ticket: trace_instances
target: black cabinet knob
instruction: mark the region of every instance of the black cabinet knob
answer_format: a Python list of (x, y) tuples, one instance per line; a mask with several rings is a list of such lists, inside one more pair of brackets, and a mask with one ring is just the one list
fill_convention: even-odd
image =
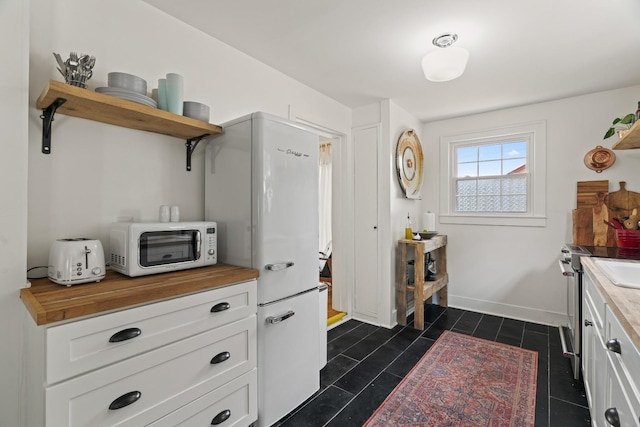
[(614, 406), (613, 408), (606, 409), (604, 414), (607, 421), (610, 425), (616, 427), (620, 427), (620, 420), (619, 415), (617, 410)]
[(621, 347), (620, 343), (618, 339), (614, 338), (607, 341), (606, 345), (607, 349), (611, 351), (616, 353), (621, 354)]
[(589, 320), (585, 319), (584, 322), (584, 324), (586, 327), (593, 326), (593, 323)]

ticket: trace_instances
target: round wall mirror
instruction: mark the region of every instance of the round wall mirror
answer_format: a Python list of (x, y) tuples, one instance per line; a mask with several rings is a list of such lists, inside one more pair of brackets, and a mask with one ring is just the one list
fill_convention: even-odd
[(398, 140), (396, 152), (396, 169), (399, 183), (406, 197), (412, 199), (420, 199), (420, 190), (423, 178), (423, 154), (420, 142), (414, 130), (410, 129), (403, 132)]

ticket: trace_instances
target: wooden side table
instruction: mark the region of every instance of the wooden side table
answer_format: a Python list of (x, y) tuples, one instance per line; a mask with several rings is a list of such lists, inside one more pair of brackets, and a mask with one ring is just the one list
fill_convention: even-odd
[[(414, 301), (414, 328), (424, 330), (424, 307), (423, 302), (431, 299), (434, 293), (438, 295), (438, 304), (444, 307), (448, 306), (447, 295), (448, 275), (446, 265), (446, 253), (447, 235), (437, 235), (428, 240), (418, 241), (402, 239), (398, 241), (396, 261), (396, 297), (397, 319), (398, 324), (407, 325), (407, 299), (409, 291), (413, 293)], [(436, 279), (432, 281), (425, 281), (424, 261), (426, 253), (430, 253), (436, 264)], [(414, 280), (413, 285), (409, 285), (408, 268), (408, 263), (412, 258), (414, 262)]]

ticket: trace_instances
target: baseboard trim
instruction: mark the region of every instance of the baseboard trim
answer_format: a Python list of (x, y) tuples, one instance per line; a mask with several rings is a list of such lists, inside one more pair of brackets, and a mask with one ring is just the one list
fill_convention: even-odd
[(488, 314), (524, 321), (552, 326), (567, 325), (567, 314), (535, 309), (528, 307), (507, 304), (481, 300), (457, 296), (449, 294), (449, 306), (456, 308)]

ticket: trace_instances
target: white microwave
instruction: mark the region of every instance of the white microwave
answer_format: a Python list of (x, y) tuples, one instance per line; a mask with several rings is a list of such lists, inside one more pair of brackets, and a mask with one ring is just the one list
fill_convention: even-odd
[(212, 265), (217, 263), (217, 228), (215, 222), (166, 222), (162, 223), (115, 223), (111, 225), (109, 235), (109, 265), (111, 269), (131, 277), (147, 275)]

